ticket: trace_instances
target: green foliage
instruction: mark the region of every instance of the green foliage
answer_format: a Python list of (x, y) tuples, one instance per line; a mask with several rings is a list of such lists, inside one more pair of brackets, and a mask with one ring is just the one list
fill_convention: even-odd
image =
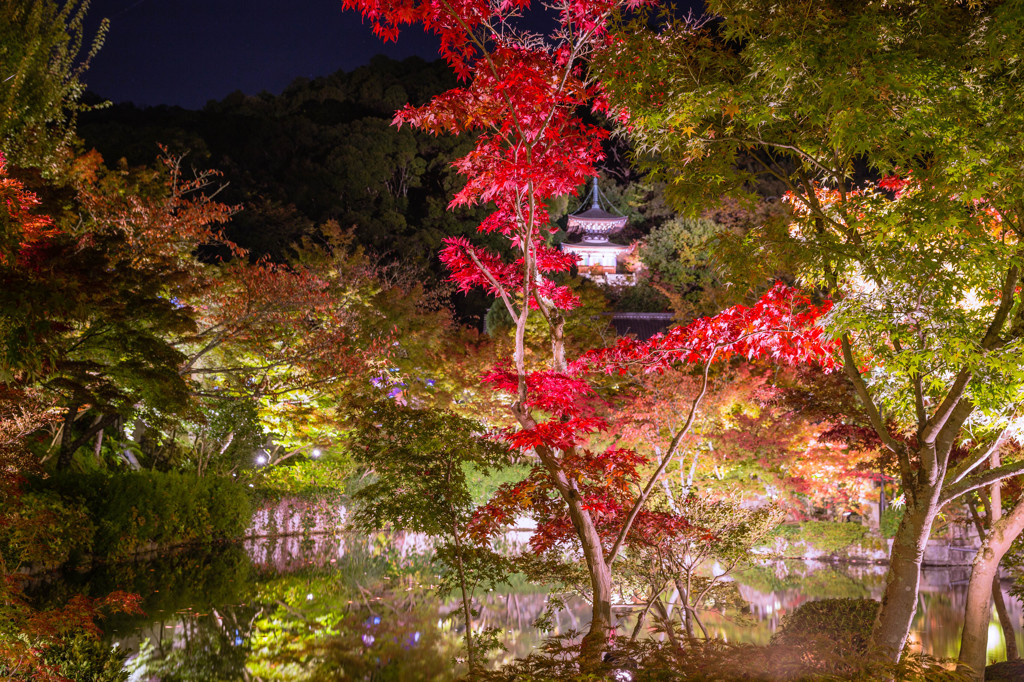
[(486, 468), (472, 462), (465, 462), (463, 468), (472, 501), (477, 505), (481, 505), (489, 501), (494, 493), (501, 485), (519, 482), (527, 477), (531, 469), (529, 465), (522, 463), (511, 464), (497, 468)]
[(170, 472), (144, 471), (112, 475), (100, 473), (55, 476), (35, 484), (60, 495), (65, 504), (76, 504), (87, 513), (95, 531), (88, 548), (94, 556), (109, 560), (123, 559), (154, 546), (160, 547), (238, 537), (249, 525), (251, 513), (250, 500), (244, 488), (239, 484), (227, 479)]
[[(615, 103), (630, 112), (629, 134), (640, 152), (658, 152), (651, 157), (672, 201), (694, 214), (720, 195), (749, 196), (749, 188), (767, 176), (780, 182), (794, 213), (766, 221), (746, 237), (749, 260), (767, 278), (783, 260), (792, 274), (829, 295), (837, 304), (828, 322), (833, 331), (849, 335), (855, 367), (871, 367), (862, 377), (874, 402), (896, 429), (921, 428), (930, 415), (915, 403), (914, 379), (922, 377), (923, 403), (938, 407), (950, 390), (968, 397), (974, 409), (971, 420), (987, 430), (1005, 425), (1006, 409), (1024, 396), (1024, 374), (1018, 349), (1023, 328), (1013, 321), (1022, 308), (1019, 296), (1009, 296), (1009, 316), (994, 319), (1004, 281), (1015, 282), (1021, 262), (1021, 151), (1024, 147), (1024, 112), (1014, 104), (1024, 98), (1021, 80), (1004, 67), (1021, 52), (1019, 13), (1013, 3), (924, 2), (828, 4), (709, 0), (706, 10), (719, 19), (699, 27), (685, 21), (645, 24), (646, 16), (620, 28), (622, 39), (598, 58), (595, 67)], [(874, 179), (891, 173), (914, 180), (901, 191), (878, 187)]]
[(186, 471), (195, 471), (200, 475), (224, 475), (249, 466), (252, 461), (252, 453), (267, 443), (267, 436), (259, 417), (258, 403), (249, 396), (244, 395), (231, 398), (219, 396), (200, 405), (197, 410), (203, 419), (187, 425), (189, 438), (192, 447), (181, 453), (172, 464)]
[(809, 545), (827, 554), (836, 553), (849, 547), (863, 543), (868, 536), (868, 527), (859, 524), (822, 521), (806, 521), (798, 524), (789, 524), (781, 526), (777, 529), (776, 534), (792, 542), (803, 541)]
[(890, 506), (886, 508), (882, 515), (881, 526), (881, 534), (884, 539), (893, 538), (896, 534), (903, 517), (904, 511), (903, 507), (898, 509)]
[(679, 313), (688, 317), (718, 312), (705, 308), (709, 304), (714, 305), (714, 301), (709, 299), (708, 292), (715, 284), (717, 278), (712, 261), (714, 243), (722, 228), (710, 220), (675, 217), (652, 230), (645, 240), (640, 250), (640, 258), (651, 271), (655, 286), (669, 297)]
[(470, 534), (469, 525), (476, 507), (467, 477), (467, 472), (485, 475), (510, 463), (509, 450), (498, 441), (487, 437), (481, 424), (446, 411), (409, 409), (387, 400), (371, 405), (351, 440), (351, 446), (358, 461), (372, 468), (375, 479), (352, 496), (356, 507), (351, 516), (353, 524), (364, 529), (391, 528), (425, 533), (442, 541), (435, 549), (435, 558), (442, 568), (438, 588), (439, 595), (457, 590), (466, 629), (465, 637), (471, 677), (479, 670), (488, 652), (500, 647), (497, 630), (489, 628), (474, 632), (474, 594), (479, 586), (492, 586), (505, 581), (515, 569), (509, 559), (488, 547), (476, 544)]
[(355, 466), (345, 452), (329, 452), (316, 459), (297, 458), (272, 467), (264, 467), (249, 473), (248, 479), (254, 486), (252, 491), (254, 498), (261, 502), (275, 502), (285, 498), (295, 498), (307, 500), (329, 500), (337, 503), (354, 480), (352, 476)]
[(879, 602), (869, 599), (825, 599), (805, 603), (784, 618), (780, 628), (771, 639), (772, 646), (788, 646), (812, 649), (832, 645), (840, 655), (854, 655), (867, 653), (873, 624), (879, 608)]
[(102, 640), (87, 634), (80, 634), (74, 637), (66, 638), (59, 644), (49, 646), (45, 648), (43, 658), (46, 664), (52, 667), (55, 673), (74, 682), (123, 682), (128, 679), (129, 673), (123, 668), (129, 652), (114, 648)]
[(672, 301), (667, 297), (646, 278), (640, 278), (635, 286), (627, 287), (618, 292), (614, 299), (614, 309), (618, 312), (668, 312), (672, 307)]
[(4, 525), (0, 525), (0, 552), (11, 570), (23, 565), (57, 567), (89, 551), (91, 538), (95, 530), (94, 523), (85, 509), (70, 500), (63, 499), (51, 491), (42, 491), (22, 495), (8, 501), (9, 505)]
[(67, 161), (68, 146), (74, 137), (76, 114), (84, 108), (79, 101), (86, 88), (81, 78), (91, 59), (101, 47), (107, 30), (106, 19), (102, 22), (83, 60), (78, 62), (84, 39), (84, 16), (89, 3), (85, 0), (5, 0), (0, 6), (0, 146), (13, 164), (23, 167), (38, 167), (51, 174)]
[(371, 529), (390, 527), (435, 535), (446, 535), (467, 522), (473, 507), (473, 500), (463, 468), (465, 464), (473, 464), (478, 472), (485, 473), (509, 461), (507, 447), (484, 437), (484, 426), (446, 411), (428, 411), (402, 407), (391, 401), (382, 401), (368, 408), (360, 425), (351, 437), (350, 444), (357, 461), (373, 469), (375, 480), (355, 493), (352, 520), (356, 526)]

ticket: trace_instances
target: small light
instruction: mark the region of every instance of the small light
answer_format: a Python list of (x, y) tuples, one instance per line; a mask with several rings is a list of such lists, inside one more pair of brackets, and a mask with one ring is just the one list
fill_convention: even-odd
[(319, 448), (314, 448), (311, 452), (311, 456), (314, 458), (318, 458), (321, 456), (322, 452)]
[(259, 465), (263, 465), (267, 463), (267, 458), (263, 455), (261, 454), (256, 457), (256, 463)]
[(306, 598), (307, 601), (311, 601), (314, 599), (314, 595), (311, 593), (307, 593)]

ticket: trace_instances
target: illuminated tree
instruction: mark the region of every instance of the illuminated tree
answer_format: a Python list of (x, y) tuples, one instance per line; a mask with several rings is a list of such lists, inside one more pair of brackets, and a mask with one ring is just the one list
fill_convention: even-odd
[[(661, 172), (680, 179), (668, 190), (677, 201), (693, 208), (722, 192), (743, 195), (745, 184), (766, 176), (785, 184), (794, 219), (768, 222), (751, 236), (749, 265), (771, 271), (782, 259), (836, 302), (827, 324), (840, 337), (846, 373), (882, 446), (897, 462), (908, 505), (895, 540), (887, 582), (873, 636), (874, 645), (898, 659), (916, 609), (920, 562), (935, 518), (943, 506), (969, 492), (1024, 471), (1024, 462), (986, 465), (1008, 435), (1022, 398), (1020, 260), (1023, 185), (1019, 171), (1022, 129), (1019, 81), (1004, 65), (1019, 52), (1018, 13), (1012, 3), (907, 2), (854, 4), (709, 1), (708, 10), (722, 17), (716, 24), (671, 21), (656, 33), (634, 25), (602, 56), (600, 71), (616, 105), (629, 113), (631, 137), (640, 150), (658, 150)], [(867, 173), (888, 177), (879, 185), (869, 181)], [(738, 164), (741, 155), (754, 164)]]

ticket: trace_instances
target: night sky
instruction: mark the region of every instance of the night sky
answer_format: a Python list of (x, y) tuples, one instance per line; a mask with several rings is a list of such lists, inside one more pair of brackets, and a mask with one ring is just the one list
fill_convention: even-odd
[(92, 27), (104, 16), (112, 22), (106, 43), (83, 78), (92, 92), (115, 102), (131, 101), (140, 106), (167, 104), (197, 109), (238, 89), (249, 95), (265, 91), (279, 93), (296, 77), (326, 76), (340, 69), (350, 70), (367, 63), (374, 54), (385, 54), (398, 60), (415, 54), (429, 60), (437, 58), (436, 41), (416, 27), (405, 31), (396, 43), (383, 44), (355, 12), (344, 11), (339, 0), (108, 0), (92, 0), (88, 15)]

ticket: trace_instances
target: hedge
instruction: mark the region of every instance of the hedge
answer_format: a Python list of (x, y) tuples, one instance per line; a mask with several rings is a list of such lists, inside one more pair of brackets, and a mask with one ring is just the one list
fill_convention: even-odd
[(247, 491), (236, 482), (221, 477), (199, 477), (193, 474), (170, 472), (142, 471), (117, 474), (96, 473), (80, 474), (61, 474), (34, 481), (27, 492), (25, 502), (33, 505), (32, 498), (60, 499), (62, 506), (80, 509), (89, 518), (89, 524), (77, 524), (76, 533), (84, 526), (91, 525), (92, 534), (88, 541), (75, 542), (76, 548), (96, 557), (111, 560), (123, 559), (144, 550), (183, 544), (240, 537), (251, 523), (252, 509)]

